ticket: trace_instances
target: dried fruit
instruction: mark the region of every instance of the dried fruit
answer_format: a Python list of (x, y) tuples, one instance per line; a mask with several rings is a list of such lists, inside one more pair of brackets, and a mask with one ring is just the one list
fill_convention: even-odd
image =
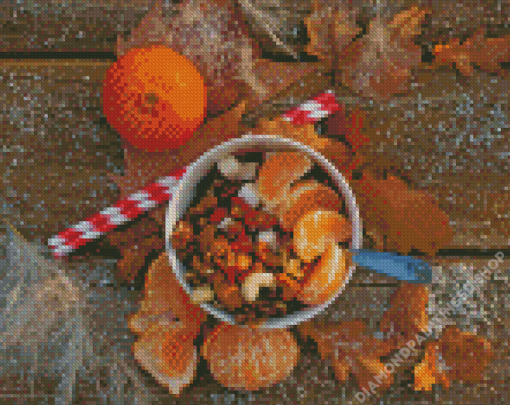
[(138, 341), (134, 343), (133, 350), (134, 357), (141, 365), (146, 370), (161, 384), (169, 389), (172, 394), (179, 396), (183, 389), (191, 383), (195, 377), (198, 360), (198, 354), (193, 342), (193, 336), (181, 323), (176, 323), (169, 327), (163, 328), (158, 325), (147, 331)]
[[(299, 218), (294, 229), (294, 241), (293, 248), (297, 255), (305, 262), (311, 262), (325, 252), (326, 248), (332, 242), (336, 243), (348, 241), (351, 237), (351, 228), (349, 223), (345, 217), (334, 211), (326, 210), (316, 209), (308, 212)], [(312, 201), (311, 207), (315, 206)]]
[(316, 265), (304, 284), (300, 295), (300, 299), (307, 304), (318, 305), (322, 304), (334, 296), (338, 291), (341, 286), (345, 283), (351, 261), (349, 251), (339, 248), (335, 242), (329, 242), (326, 246), (325, 250), (320, 259), (319, 263)]
[(256, 390), (276, 384), (288, 377), (296, 365), (299, 357), (299, 350), (296, 340), (288, 329), (262, 329), (262, 328), (221, 324), (207, 337), (202, 348), (202, 356), (208, 361), (210, 370), (214, 378), (224, 386), (237, 390)]

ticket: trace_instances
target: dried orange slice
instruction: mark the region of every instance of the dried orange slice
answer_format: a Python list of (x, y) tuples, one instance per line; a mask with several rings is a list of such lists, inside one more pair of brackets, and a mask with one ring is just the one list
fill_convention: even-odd
[(277, 153), (268, 157), (263, 164), (259, 172), (258, 185), (258, 190), (263, 203), (270, 208), (274, 208), (285, 198), (287, 193), (290, 189), (291, 184), (309, 171), (312, 167), (312, 162), (310, 158), (301, 152), (290, 152), (286, 151)]
[(320, 305), (332, 297), (344, 283), (347, 275), (351, 260), (350, 255), (348, 251), (339, 247), (336, 242), (330, 242), (326, 246), (319, 263), (315, 267), (313, 272), (303, 286), (299, 299), (308, 304), (315, 305)]
[(186, 386), (192, 382), (196, 373), (198, 358), (198, 353), (193, 341), (193, 335), (182, 323), (176, 322), (169, 328), (164, 328), (158, 325), (147, 331), (133, 346), (134, 356), (144, 369), (150, 373), (160, 384), (168, 388), (171, 393), (178, 396)]
[(288, 329), (265, 329), (253, 327), (221, 324), (208, 336), (202, 348), (202, 356), (208, 361), (210, 370), (214, 378), (220, 383), (226, 387), (237, 390), (255, 390), (275, 384), (288, 377), (296, 365), (299, 357), (299, 350), (296, 340)]
[(276, 209), (281, 218), (283, 228), (288, 231), (292, 231), (295, 225), (300, 218), (309, 211), (317, 209), (322, 209), (335, 211), (339, 211), (342, 205), (340, 197), (330, 188), (314, 180), (305, 180), (297, 183), (292, 187), (289, 197)]
[(294, 231), (293, 248), (297, 255), (305, 262), (310, 263), (324, 252), (329, 242), (341, 242), (349, 240), (351, 236), (350, 226), (346, 218), (334, 211), (319, 210), (308, 211), (302, 216), (296, 224)]

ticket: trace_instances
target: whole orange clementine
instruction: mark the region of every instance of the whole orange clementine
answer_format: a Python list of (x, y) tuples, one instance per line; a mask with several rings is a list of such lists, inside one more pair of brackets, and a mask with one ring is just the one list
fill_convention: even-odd
[(127, 140), (135, 146), (151, 151), (176, 148), (186, 143), (192, 135), (194, 130), (202, 123), (206, 112), (206, 89), (203, 78), (192, 63), (185, 57), (168, 47), (161, 45), (144, 48), (133, 49), (124, 55), (108, 69), (104, 83), (103, 100), (103, 110), (109, 123)]

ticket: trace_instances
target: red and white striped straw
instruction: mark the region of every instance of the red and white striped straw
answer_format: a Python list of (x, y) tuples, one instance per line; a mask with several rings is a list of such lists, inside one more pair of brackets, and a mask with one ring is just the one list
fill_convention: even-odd
[[(144, 213), (158, 206), (171, 200), (173, 191), (185, 172), (185, 168), (178, 175), (164, 177), (125, 198), (121, 199), (113, 205), (67, 229), (48, 240), (48, 244), (55, 258), (64, 257), (91, 241), (96, 239), (120, 226), (132, 221)], [(333, 91), (328, 91), (288, 111), (283, 115), (283, 119), (293, 122), (297, 125), (318, 122), (340, 109)]]

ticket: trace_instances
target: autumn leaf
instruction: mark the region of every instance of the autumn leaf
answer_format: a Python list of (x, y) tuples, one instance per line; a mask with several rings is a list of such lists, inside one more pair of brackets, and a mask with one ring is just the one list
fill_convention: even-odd
[(289, 138), (309, 146), (321, 153), (341, 170), (348, 167), (352, 158), (352, 154), (348, 147), (341, 142), (325, 137), (318, 135), (313, 124), (307, 124), (297, 125), (292, 122), (280, 118), (272, 120), (261, 119), (255, 128), (250, 131), (251, 134), (256, 135), (274, 134)]
[(428, 342), (425, 347), (425, 354), (423, 360), (415, 367), (414, 372), (415, 381), (414, 386), (415, 391), (431, 391), (433, 384), (440, 384), (447, 389), (449, 386), (449, 381), (441, 370), (441, 366), (439, 364), (439, 345), (435, 342)]
[(176, 322), (166, 327), (158, 325), (153, 326), (136, 341), (133, 346), (133, 353), (135, 358), (145, 370), (149, 372), (160, 384), (164, 386), (174, 395), (179, 396), (184, 388), (191, 384), (196, 374), (198, 361), (199, 357), (197, 348), (194, 345), (193, 336), (180, 322)]
[(395, 349), (402, 347), (408, 341), (415, 338), (418, 332), (424, 332), (428, 330), (429, 320), (427, 310), (428, 301), (429, 297), (428, 286), (421, 284), (414, 284), (402, 282), (390, 298), (390, 309), (385, 312), (380, 323), (380, 330), (390, 334), (390, 340), (393, 344)]
[(162, 253), (151, 265), (148, 272), (144, 289), (144, 297), (142, 302), (140, 311), (131, 319), (130, 325), (135, 333), (142, 333), (147, 329), (154, 325), (147, 322), (151, 320), (157, 322), (177, 319), (192, 333), (198, 334), (201, 322), (205, 320), (206, 316), (205, 312), (197, 305), (192, 302), (179, 283), (176, 276), (169, 263), (169, 259), (167, 253)]
[(305, 24), (307, 28), (310, 41), (305, 49), (307, 53), (317, 56), (321, 60), (329, 62), (332, 67), (335, 62), (337, 53), (351, 43), (356, 36), (362, 29), (356, 25), (356, 18), (357, 10), (347, 5), (336, 2), (314, 0), (312, 7), (312, 12), (305, 20)]
[(502, 68), (501, 63), (510, 62), (510, 36), (506, 36), (498, 38), (486, 38), (484, 29), (482, 28), (475, 33), (473, 37), (469, 38), (461, 44), (459, 39), (454, 39), (447, 44), (443, 45), (436, 45), (433, 52), (435, 56), (435, 61), (439, 64), (455, 64), (455, 66), (464, 76), (472, 76), (474, 72), (473, 64), (479, 66), (482, 70), (503, 75), (508, 75), (508, 70)]
[(483, 373), (494, 357), (494, 353), (489, 341), (480, 336), (467, 332), (462, 332), (454, 326), (449, 325), (444, 329), (441, 337), (437, 340), (432, 342), (428, 342), (425, 347), (425, 355), (422, 361), (416, 366), (414, 371), (415, 379), (414, 389), (418, 391), (430, 391), (433, 384), (441, 384), (444, 388), (448, 388), (452, 380), (463, 381), (474, 383), (483, 381)]
[(445, 328), (439, 341), (439, 345), (441, 353), (447, 367), (451, 368), (447, 374), (449, 379), (454, 380), (460, 380), (472, 382), (478, 382), (482, 380), (484, 371), (494, 358), (494, 353), (489, 341), (473, 333), (466, 332), (462, 332), (457, 328), (450, 325)]
[(374, 381), (376, 376), (385, 375), (381, 380), (380, 387), (389, 387), (393, 381), (393, 377), (385, 372), (384, 365), (380, 362), (380, 357), (388, 353), (386, 342), (374, 339), (367, 333), (365, 321), (351, 321), (328, 323), (319, 323), (312, 321), (304, 322), (298, 326), (298, 330), (303, 336), (312, 338), (317, 343), (319, 354), (323, 360), (331, 360), (337, 381), (345, 381), (350, 373), (353, 373), (360, 387), (367, 387), (370, 381)]
[(409, 89), (412, 69), (421, 62), (421, 48), (413, 43), (413, 38), (421, 32), (421, 26), (425, 17), (431, 11), (414, 7), (396, 15), (392, 21), (387, 23), (379, 16), (372, 20), (366, 35), (339, 51), (338, 66), (341, 71), (340, 77), (342, 82), (356, 92), (365, 97), (374, 97), (386, 99), (395, 94), (405, 92)]
[(442, 211), (433, 197), (426, 193), (419, 190), (413, 190), (400, 178), (388, 174), (385, 178), (369, 168), (363, 168), (362, 176), (350, 179), (350, 185), (354, 190), (361, 215), (367, 228), (386, 238), (385, 248), (406, 254), (410, 253), (413, 249), (433, 256), (438, 250), (447, 246), (451, 241), (453, 234), (447, 214)]

